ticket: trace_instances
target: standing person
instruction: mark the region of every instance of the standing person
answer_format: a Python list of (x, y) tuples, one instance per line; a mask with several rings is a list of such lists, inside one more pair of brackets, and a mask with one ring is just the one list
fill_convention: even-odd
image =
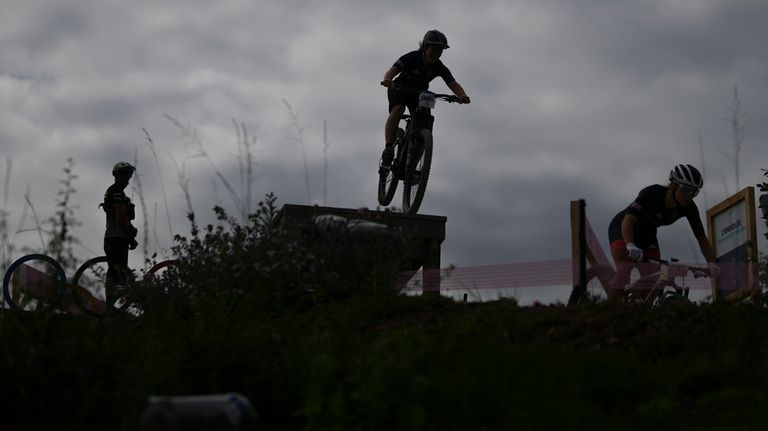
[(443, 50), (449, 48), (446, 36), (438, 30), (429, 30), (424, 36), (420, 44), (420, 49), (407, 53), (399, 58), (385, 73), (381, 84), (388, 87), (389, 114), (385, 127), (385, 148), (382, 154), (382, 166), (389, 167), (394, 157), (394, 143), (399, 123), (407, 106), (410, 112), (414, 112), (418, 103), (418, 94), (401, 91), (391, 87), (394, 83), (420, 90), (427, 90), (431, 81), (440, 75), (450, 90), (458, 97), (460, 103), (470, 103), (470, 99), (460, 84), (455, 80), (450, 71), (440, 60)]
[[(630, 279), (630, 274), (633, 268), (646, 257), (658, 259), (661, 257), (657, 235), (657, 227), (670, 225), (682, 217), (686, 218), (698, 243), (700, 251), (707, 261), (712, 276), (716, 276), (720, 269), (715, 263), (715, 250), (706, 235), (697, 206), (693, 200), (703, 186), (702, 174), (690, 164), (678, 164), (670, 172), (668, 186), (651, 185), (641, 190), (633, 202), (613, 218), (609, 227), (609, 238), (612, 257), (616, 265), (616, 272), (608, 292), (609, 299), (623, 300), (623, 291)], [(642, 276), (651, 273), (650, 269), (638, 266)]]
[(138, 232), (131, 222), (135, 217), (135, 206), (124, 192), (135, 170), (134, 166), (126, 162), (119, 162), (114, 165), (112, 172), (115, 181), (107, 190), (104, 195), (103, 208), (106, 214), (106, 227), (104, 239), (104, 250), (108, 260), (108, 265), (106, 289), (107, 304), (112, 305), (115, 285), (124, 285), (128, 269), (128, 251), (136, 248), (138, 244), (136, 238)]

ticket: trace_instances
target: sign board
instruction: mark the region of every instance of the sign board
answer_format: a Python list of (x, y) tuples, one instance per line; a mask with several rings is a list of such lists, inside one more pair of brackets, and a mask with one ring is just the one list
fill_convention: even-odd
[(715, 251), (716, 261), (722, 270), (719, 276), (712, 280), (713, 292), (713, 300), (725, 300), (744, 297), (750, 293), (756, 287), (757, 277), (757, 247), (754, 187), (747, 187), (714, 207), (707, 210), (707, 220), (709, 237)]

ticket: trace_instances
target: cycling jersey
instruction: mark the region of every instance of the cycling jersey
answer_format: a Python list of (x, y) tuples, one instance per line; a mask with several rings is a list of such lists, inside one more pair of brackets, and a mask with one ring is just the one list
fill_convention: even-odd
[(621, 225), (625, 215), (630, 214), (638, 218), (634, 228), (634, 240), (636, 245), (642, 249), (653, 247), (658, 248), (657, 227), (669, 225), (685, 216), (696, 238), (706, 235), (700, 216), (698, 206), (692, 201), (684, 207), (667, 208), (665, 203), (668, 187), (659, 185), (652, 185), (641, 190), (634, 202), (615, 216), (609, 225), (609, 238), (612, 249), (625, 244), (621, 232)]
[[(412, 51), (399, 58), (393, 65), (400, 71), (398, 76), (393, 80), (398, 84), (420, 90), (427, 90), (431, 81), (440, 75), (447, 85), (455, 81), (450, 71), (440, 60), (432, 64), (425, 64), (422, 51)], [(395, 105), (407, 106), (410, 112), (414, 112), (418, 103), (418, 94), (404, 91), (395, 90), (390, 88), (388, 91), (389, 109), (390, 113)]]
[(399, 75), (395, 78), (395, 82), (402, 85), (412, 87), (421, 90), (427, 90), (430, 82), (434, 79), (439, 76), (445, 81), (446, 85), (450, 84), (455, 81), (449, 69), (439, 60), (431, 64), (425, 64), (422, 51), (412, 51), (399, 58), (393, 65), (400, 70)]
[(124, 188), (117, 184), (114, 184), (106, 190), (104, 197), (103, 208), (106, 214), (106, 225), (105, 238), (111, 238), (122, 237), (126, 238), (133, 237), (126, 232), (118, 225), (116, 215), (114, 208), (114, 204), (123, 204), (126, 209), (126, 214), (129, 220), (135, 219), (135, 207), (124, 192)]

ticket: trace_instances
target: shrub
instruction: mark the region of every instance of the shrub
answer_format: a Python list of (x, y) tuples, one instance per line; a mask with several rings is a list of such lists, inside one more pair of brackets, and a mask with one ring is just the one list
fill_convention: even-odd
[(219, 222), (198, 229), (191, 213), (192, 230), (189, 237), (177, 235), (172, 249), (179, 262), (152, 284), (136, 290), (133, 300), (146, 312), (162, 311), (164, 315), (171, 311), (185, 318), (197, 316), (225, 316), (230, 320), (238, 316), (271, 315), (287, 310), (300, 310), (314, 304), (369, 294), (394, 296), (398, 293), (392, 286), (398, 271), (398, 257), (389, 243), (343, 241), (332, 243), (313, 237), (294, 238), (274, 226), (278, 211), (275, 205), (276, 197), (270, 193), (258, 206), (258, 211), (248, 217), (248, 223), (243, 225), (220, 207), (213, 208)]

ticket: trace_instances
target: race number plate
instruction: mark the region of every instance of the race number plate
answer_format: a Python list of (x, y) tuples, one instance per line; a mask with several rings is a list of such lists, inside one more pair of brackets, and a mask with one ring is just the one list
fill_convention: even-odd
[(420, 92), (419, 99), (419, 106), (425, 108), (431, 109), (435, 107), (436, 99), (434, 93), (428, 92)]

